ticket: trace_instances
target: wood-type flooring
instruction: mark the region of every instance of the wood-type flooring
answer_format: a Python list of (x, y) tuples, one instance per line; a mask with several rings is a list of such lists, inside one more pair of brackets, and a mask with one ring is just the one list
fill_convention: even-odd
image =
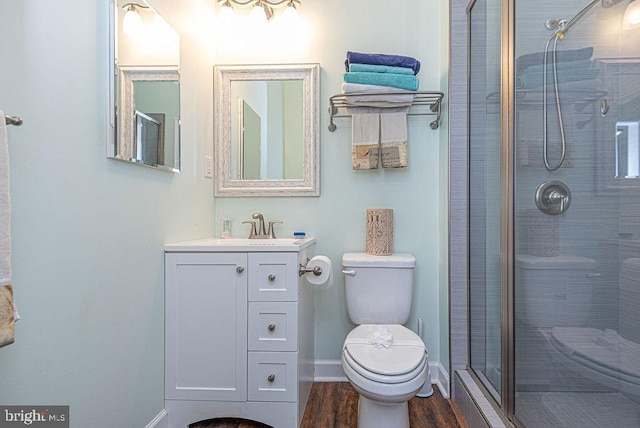
[[(358, 394), (348, 382), (323, 382), (313, 384), (302, 423), (300, 428), (357, 428)], [(413, 398), (409, 403), (410, 423), (412, 428), (467, 428), (465, 423), (453, 400), (444, 399), (438, 389), (434, 385), (434, 396), (427, 398)], [(229, 418), (230, 419), (203, 421), (191, 424), (189, 428), (270, 428), (266, 425), (255, 422)]]

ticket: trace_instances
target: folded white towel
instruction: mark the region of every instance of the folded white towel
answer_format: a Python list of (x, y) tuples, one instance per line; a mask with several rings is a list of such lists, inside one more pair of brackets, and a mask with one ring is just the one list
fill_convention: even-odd
[(377, 169), (379, 164), (380, 118), (379, 114), (364, 113), (366, 114), (352, 114), (352, 166), (354, 170), (367, 169)]
[(410, 106), (414, 99), (414, 92), (386, 86), (348, 83), (342, 83), (342, 91), (345, 95), (345, 104), (353, 106), (358, 106), (381, 107), (385, 108), (390, 107), (397, 107)]
[(407, 136), (407, 121), (406, 112), (397, 112), (395, 113), (384, 113), (380, 115), (381, 139), (381, 163), (383, 168), (389, 168), (408, 167)]

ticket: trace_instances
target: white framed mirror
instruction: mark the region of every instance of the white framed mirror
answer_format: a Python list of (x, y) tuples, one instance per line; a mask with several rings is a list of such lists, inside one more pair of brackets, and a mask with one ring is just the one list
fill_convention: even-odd
[(285, 65), (220, 65), (214, 67), (214, 83), (216, 138), (215, 143), (216, 165), (215, 196), (319, 196), (319, 64), (289, 64)]
[(120, 0), (113, 0), (110, 16), (110, 119), (110, 136), (107, 146), (107, 157), (165, 171), (180, 172), (180, 36), (154, 8), (152, 0), (136, 0), (132, 2)]

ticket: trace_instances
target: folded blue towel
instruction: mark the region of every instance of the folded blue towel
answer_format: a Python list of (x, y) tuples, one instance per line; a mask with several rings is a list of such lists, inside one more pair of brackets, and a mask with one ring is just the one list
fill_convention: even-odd
[[(556, 53), (556, 62), (577, 61), (590, 59), (593, 54), (593, 47), (586, 47), (586, 48), (567, 50), (558, 50)], [(534, 53), (526, 54), (522, 55), (516, 59), (516, 73), (526, 68), (533, 65), (543, 65), (544, 53), (542, 52), (536, 52)], [(553, 62), (553, 54), (549, 51), (547, 58), (548, 63)]]
[(406, 67), (400, 67), (381, 65), (372, 64), (368, 64), (350, 63), (348, 71), (353, 72), (367, 72), (390, 73), (401, 74), (414, 75), (413, 69)]
[(353, 63), (364, 64), (369, 64), (411, 68), (413, 70), (413, 74), (417, 74), (420, 69), (420, 61), (414, 58), (405, 56), (382, 54), (370, 54), (348, 51), (346, 55), (345, 66), (346, 71), (349, 71), (349, 64)]
[(414, 91), (418, 90), (419, 84), (419, 80), (416, 76), (412, 75), (389, 73), (356, 72), (355, 72), (344, 73), (344, 82), (349, 83), (354, 83), (387, 86)]

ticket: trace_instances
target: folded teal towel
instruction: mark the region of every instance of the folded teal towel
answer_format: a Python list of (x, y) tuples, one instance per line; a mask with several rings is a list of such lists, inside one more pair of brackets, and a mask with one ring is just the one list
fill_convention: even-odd
[(349, 83), (354, 83), (387, 86), (414, 91), (418, 90), (419, 84), (419, 80), (416, 76), (410, 75), (390, 73), (360, 72), (346, 72), (344, 75), (344, 82)]
[(351, 63), (348, 71), (353, 72), (366, 72), (389, 73), (414, 75), (413, 69), (406, 67), (401, 67), (371, 64), (367, 64)]

